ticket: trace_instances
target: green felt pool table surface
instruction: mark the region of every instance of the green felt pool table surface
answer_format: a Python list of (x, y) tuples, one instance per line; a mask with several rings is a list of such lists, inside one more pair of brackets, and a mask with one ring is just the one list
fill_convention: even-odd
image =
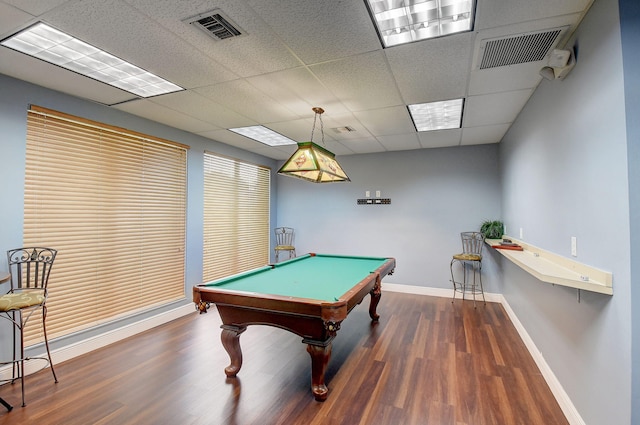
[(319, 300), (330, 302), (336, 301), (357, 283), (384, 264), (389, 259), (385, 258), (317, 254), (312, 255), (308, 254), (290, 260), (253, 270), (226, 278), (206, 283), (200, 286), (206, 287), (237, 291)]

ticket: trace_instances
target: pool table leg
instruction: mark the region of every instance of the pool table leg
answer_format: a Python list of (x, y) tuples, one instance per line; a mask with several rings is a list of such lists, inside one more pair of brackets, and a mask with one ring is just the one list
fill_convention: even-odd
[(369, 314), (372, 321), (378, 321), (379, 317), (377, 313), (377, 307), (381, 297), (381, 284), (379, 276), (376, 280), (375, 286), (373, 288), (370, 292), (371, 299), (369, 309)]
[(302, 343), (307, 343), (307, 350), (311, 357), (312, 365), (312, 391), (316, 400), (319, 401), (325, 401), (328, 395), (328, 389), (324, 383), (326, 369), (331, 355), (331, 342), (332, 338), (324, 342), (305, 339)]
[(239, 340), (241, 334), (246, 330), (246, 326), (222, 325), (222, 332), (221, 337), (222, 343), (229, 356), (231, 361), (230, 365), (225, 368), (225, 372), (228, 377), (235, 377), (239, 371), (242, 365), (242, 353)]

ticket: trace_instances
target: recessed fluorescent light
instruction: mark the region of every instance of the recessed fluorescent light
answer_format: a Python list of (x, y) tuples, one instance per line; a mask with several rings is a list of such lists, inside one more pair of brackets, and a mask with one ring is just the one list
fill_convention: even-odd
[(184, 89), (176, 85), (93, 46), (40, 22), (0, 42), (4, 46), (40, 59), (113, 86), (145, 98), (182, 90)]
[(385, 47), (472, 30), (473, 25), (475, 6), (475, 0), (407, 0), (403, 1), (393, 0), (367, 0), (383, 43)]
[(409, 105), (409, 110), (417, 130), (418, 131), (427, 131), (460, 128), (462, 115), (463, 103), (463, 99), (452, 100), (426, 103)]
[(270, 146), (276, 146), (296, 144), (296, 142), (270, 129), (260, 125), (256, 126), (252, 126), (228, 129), (231, 131)]

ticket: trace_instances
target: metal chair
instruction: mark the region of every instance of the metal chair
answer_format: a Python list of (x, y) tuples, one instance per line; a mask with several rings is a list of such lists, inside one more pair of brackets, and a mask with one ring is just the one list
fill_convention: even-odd
[(289, 254), (289, 258), (292, 258), (296, 256), (294, 242), (294, 229), (289, 227), (279, 227), (274, 229), (276, 239), (275, 252), (275, 261), (278, 262), (280, 253), (286, 250)]
[[(455, 300), (456, 292), (461, 292), (463, 301), (466, 294), (473, 294), (474, 308), (476, 305), (476, 295), (481, 294), (484, 303), (486, 304), (481, 276), (482, 260), (482, 250), (484, 245), (485, 237), (481, 232), (462, 232), (461, 235), (463, 253), (454, 254), (450, 264), (451, 278), (454, 289), (452, 303)], [(462, 280), (456, 280), (454, 274), (454, 263), (460, 264), (462, 269)]]
[[(0, 365), (12, 364), (13, 371), (12, 378), (5, 380), (12, 383), (20, 378), (22, 395), (22, 406), (25, 406), (24, 378), (25, 372), (25, 361), (42, 360), (47, 361), (43, 368), (50, 366), (55, 382), (58, 382), (53, 365), (46, 332), (47, 298), (47, 289), (50, 272), (57, 253), (55, 249), (41, 247), (18, 248), (7, 251), (8, 266), (11, 277), (10, 291), (0, 297), (0, 316), (13, 323), (13, 361), (0, 362)], [(25, 357), (24, 336), (25, 327), (33, 314), (39, 310), (41, 311), (43, 333), (47, 356)], [(19, 332), (19, 347), (17, 341)]]

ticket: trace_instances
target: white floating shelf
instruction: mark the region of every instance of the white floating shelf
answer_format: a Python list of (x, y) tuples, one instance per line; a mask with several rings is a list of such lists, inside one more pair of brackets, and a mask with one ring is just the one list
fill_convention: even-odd
[[(601, 270), (578, 262), (512, 238), (508, 236), (503, 236), (523, 247), (522, 251), (502, 249), (495, 249), (502, 255), (538, 279), (545, 282), (609, 295), (613, 295), (612, 280), (612, 273)], [(492, 247), (500, 245), (501, 239), (487, 239), (486, 243)]]

